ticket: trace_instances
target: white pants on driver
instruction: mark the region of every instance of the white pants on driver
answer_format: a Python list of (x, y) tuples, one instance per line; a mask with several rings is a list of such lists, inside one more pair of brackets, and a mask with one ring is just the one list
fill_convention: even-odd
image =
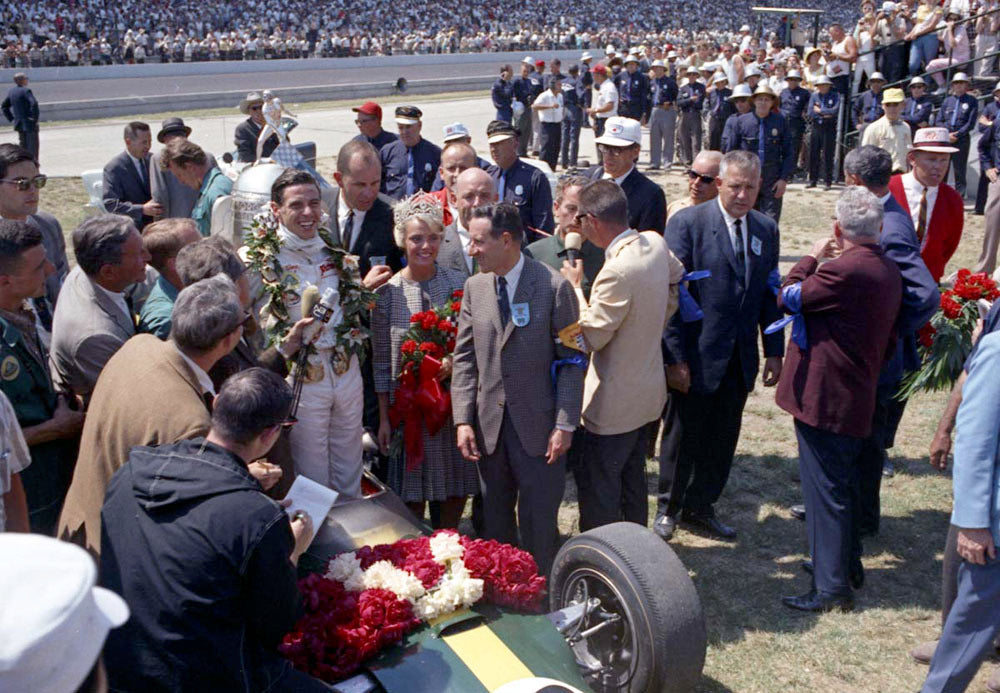
[(323, 365), (323, 378), (316, 383), (304, 383), (296, 416), (298, 420), (290, 432), (290, 442), (296, 473), (329, 487), (346, 497), (359, 497), (362, 468), (362, 437), (363, 387), (359, 364), (356, 357), (352, 357), (350, 366), (346, 373), (337, 376), (333, 371), (329, 350), (321, 350)]

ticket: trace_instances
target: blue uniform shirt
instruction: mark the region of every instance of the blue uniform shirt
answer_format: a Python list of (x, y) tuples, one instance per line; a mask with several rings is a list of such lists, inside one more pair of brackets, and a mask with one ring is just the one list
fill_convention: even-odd
[(491, 91), (493, 106), (498, 110), (510, 110), (512, 107), (512, 103), (514, 96), (514, 91), (512, 82), (498, 78), (494, 83)]
[(729, 88), (720, 88), (716, 87), (709, 96), (708, 101), (708, 109), (712, 118), (719, 119), (725, 122), (736, 109), (729, 100), (732, 92)]
[(937, 124), (948, 129), (950, 133), (956, 134), (958, 137), (967, 136), (975, 125), (978, 117), (978, 103), (975, 97), (969, 94), (965, 94), (960, 97), (953, 95), (946, 97), (942, 103), (937, 120)]
[(792, 119), (803, 120), (805, 117), (805, 111), (808, 105), (810, 98), (810, 92), (800, 86), (794, 89), (790, 88), (783, 89), (780, 95), (780, 110), (786, 119)]
[[(983, 106), (980, 116), (992, 122), (996, 119), (998, 112), (1000, 112), (1000, 103), (995, 100)], [(990, 126), (979, 123), (977, 118), (976, 130), (981, 133), (984, 133), (988, 130)]]
[(933, 104), (929, 96), (922, 96), (917, 99), (908, 96), (905, 100), (901, 117), (903, 121), (908, 123), (913, 131), (917, 129), (920, 123), (925, 123), (930, 124)]
[(854, 115), (857, 123), (871, 123), (885, 115), (881, 105), (882, 97), (882, 92), (876, 94), (869, 90), (864, 92), (856, 99)]
[(1000, 168), (1000, 119), (994, 118), (992, 126), (979, 126), (986, 128), (978, 142), (979, 157), (981, 170), (985, 171), (991, 168)]
[(375, 147), (376, 151), (380, 151), (385, 145), (398, 140), (398, 135), (390, 132), (383, 129), (375, 138), (370, 138), (362, 134), (359, 134), (354, 137), (355, 140), (363, 140), (367, 141)]
[(738, 119), (742, 114), (737, 111), (728, 117), (724, 126), (720, 145), (723, 153), (727, 153), (733, 149), (733, 142), (735, 135), (735, 130)]
[(382, 165), (382, 177), (381, 192), (397, 200), (420, 191), (430, 192), (440, 164), (441, 149), (422, 137), (412, 149), (408, 149), (401, 140), (397, 140), (383, 147), (380, 153)]
[[(827, 94), (823, 95), (818, 92), (814, 92), (810, 97), (806, 110), (807, 117), (813, 124), (820, 123), (824, 125), (835, 125), (838, 112), (840, 108), (841, 98), (839, 93), (831, 89)], [(815, 109), (816, 104), (821, 108), (818, 114)]]
[(585, 88), (582, 83), (580, 77), (574, 78), (566, 77), (561, 85), (564, 108), (579, 108), (582, 102), (582, 99)]
[(679, 88), (677, 103), (679, 110), (686, 112), (694, 111), (699, 113), (703, 107), (705, 96), (705, 86), (697, 82), (690, 84), (685, 84)]
[(531, 101), (531, 84), (529, 78), (521, 77), (520, 76), (515, 78), (512, 82), (513, 97), (527, 107)]
[(631, 74), (624, 70), (616, 76), (615, 83), (619, 93), (619, 114), (639, 120), (648, 114), (650, 109), (649, 96), (649, 78), (638, 70)]
[[(538, 168), (519, 159), (506, 172), (495, 165), (489, 167), (488, 172), (497, 185), (498, 196), (501, 201), (514, 203), (518, 208), (522, 222), (526, 226), (550, 233), (554, 231), (553, 207), (551, 189), (545, 174)], [(532, 239), (538, 236), (526, 228), (527, 236)]]
[(529, 75), (528, 79), (529, 83), (528, 87), (530, 100), (528, 104), (529, 105), (544, 91), (545, 87), (544, 76), (540, 73), (536, 71), (532, 71)]
[(650, 86), (651, 106), (656, 107), (666, 104), (673, 104), (677, 99), (679, 90), (676, 81), (667, 74), (662, 77), (651, 80)]
[(766, 180), (789, 179), (794, 169), (794, 155), (791, 134), (788, 129), (787, 121), (782, 115), (771, 112), (762, 120), (752, 111), (738, 117), (731, 149), (740, 149), (758, 154), (761, 161), (762, 169), (762, 177)]

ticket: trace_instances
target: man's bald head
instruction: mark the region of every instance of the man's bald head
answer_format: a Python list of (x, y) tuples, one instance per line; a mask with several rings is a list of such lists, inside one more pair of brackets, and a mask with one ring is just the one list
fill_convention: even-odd
[(464, 142), (452, 142), (447, 145), (442, 152), (440, 162), (439, 173), (446, 189), (450, 192), (454, 193), (455, 184), (459, 175), (463, 172), (476, 166), (477, 156), (475, 149), (470, 145)]
[(497, 192), (495, 184), (491, 176), (483, 170), (477, 167), (473, 167), (462, 172), (456, 180), (454, 192), (456, 205), (462, 227), (468, 229), (472, 209), (497, 202)]
[[(689, 193), (693, 204), (700, 204), (719, 196), (719, 176), (722, 153), (714, 150), (702, 150), (695, 158), (691, 166), (689, 174)], [(706, 178), (715, 179), (710, 183), (705, 183)]]

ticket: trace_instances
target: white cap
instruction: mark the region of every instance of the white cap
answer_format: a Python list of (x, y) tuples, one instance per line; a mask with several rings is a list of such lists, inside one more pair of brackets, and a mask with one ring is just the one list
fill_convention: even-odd
[(870, 77), (869, 76), (869, 81), (880, 81), (885, 82), (887, 81), (884, 76), (881, 72), (875, 71), (877, 72), (872, 73)]
[(747, 67), (744, 73), (744, 77), (748, 78), (752, 76), (756, 76), (760, 77), (761, 73), (759, 69), (754, 65), (752, 65)]
[(674, 50), (670, 50), (667, 54), (667, 59), (675, 58), (673, 59), (675, 59), (679, 57), (677, 52)]
[(472, 137), (467, 127), (462, 122), (454, 122), (443, 127), (443, 142), (447, 142), (458, 139), (468, 137)]
[(963, 72), (958, 72), (953, 75), (951, 79), (952, 83), (957, 82), (969, 82), (970, 80), (967, 74)]
[(534, 67), (534, 60), (530, 57), (532, 56), (525, 56), (522, 60), (521, 62), (530, 66)]
[(742, 32), (747, 32), (751, 31), (750, 25), (746, 24), (745, 24), (740, 27), (739, 31)]
[(606, 119), (604, 134), (594, 141), (598, 144), (603, 144), (611, 146), (626, 147), (635, 144), (641, 144), (641, 126), (638, 120), (619, 116), (613, 116)]
[(625, 63), (632, 62), (639, 63), (640, 61), (638, 56), (633, 53), (629, 53), (624, 60)]
[(721, 82), (728, 82), (728, 76), (723, 72), (717, 72), (714, 76), (712, 82), (714, 84)]
[(752, 97), (752, 92), (748, 84), (742, 83), (735, 86), (728, 100), (732, 100), (743, 97), (748, 98)]
[(802, 76), (800, 71), (796, 69), (791, 69), (786, 75), (786, 79), (795, 79), (802, 80)]
[(606, 47), (605, 51), (606, 55), (612, 55), (616, 52), (615, 48), (613, 44), (608, 44)]
[(662, 60), (656, 59), (658, 60), (654, 60), (651, 64), (651, 68), (665, 68), (666, 66)]
[(918, 85), (922, 85), (926, 86), (926, 82), (921, 76), (917, 76), (910, 80), (909, 85), (910, 86)]
[(685, 74), (700, 74), (698, 69), (695, 65), (691, 64), (692, 65), (687, 65), (685, 70)]
[(814, 81), (814, 86), (825, 85), (832, 85), (832, 81), (828, 75), (822, 74)]
[(124, 624), (130, 615), (127, 605), (116, 593), (95, 586), (97, 573), (93, 559), (82, 549), (74, 544), (35, 534), (1, 533), (0, 538), (0, 643), (0, 691), (44, 691), (48, 693), (72, 693), (77, 690), (94, 666), (109, 631)]
[(589, 52), (583, 52), (580, 59), (581, 61), (585, 61), (593, 59), (593, 55)]
[(895, 11), (897, 7), (896, 3), (895, 3), (890, 0), (885, 0), (882, 5), (882, 12), (890, 13)]
[(705, 71), (714, 73), (718, 67), (714, 63), (710, 62), (705, 62), (699, 67), (699, 71), (704, 72)]

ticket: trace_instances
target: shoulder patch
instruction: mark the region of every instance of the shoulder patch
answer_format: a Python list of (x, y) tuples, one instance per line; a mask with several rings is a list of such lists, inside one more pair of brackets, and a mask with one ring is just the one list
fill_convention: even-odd
[(4, 381), (11, 381), (15, 379), (19, 376), (21, 368), (19, 361), (14, 355), (7, 355), (0, 364), (0, 377)]

